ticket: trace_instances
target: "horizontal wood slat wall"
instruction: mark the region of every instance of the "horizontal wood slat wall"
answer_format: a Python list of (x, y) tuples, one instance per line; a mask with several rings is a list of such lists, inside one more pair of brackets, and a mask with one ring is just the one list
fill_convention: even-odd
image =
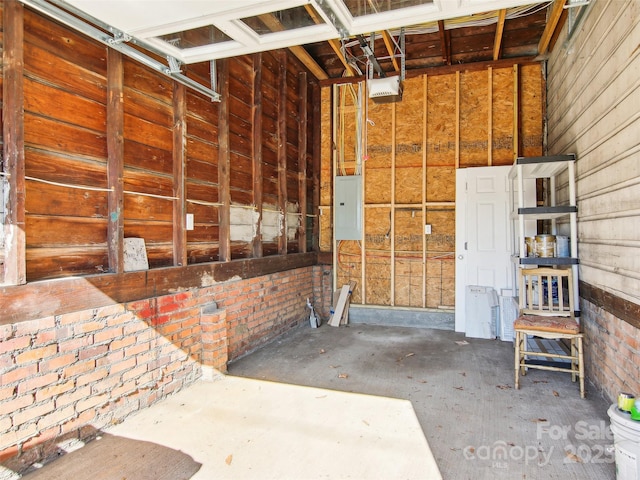
[[(221, 103), (213, 102), (194, 91), (175, 85), (172, 80), (22, 6), (17, 2), (2, 3), (12, 29), (10, 35), (3, 29), (4, 43), (13, 49), (4, 51), (5, 115), (5, 158), (24, 156), (25, 177), (12, 179), (24, 183), (24, 205), (13, 200), (8, 224), (24, 223), (22, 242), (17, 237), (5, 248), (3, 232), (2, 281), (12, 284), (69, 276), (123, 271), (123, 237), (144, 237), (150, 269), (306, 251), (306, 216), (315, 206), (301, 204), (314, 177), (313, 138), (319, 130), (313, 128), (313, 90), (300, 82), (303, 65), (286, 50), (218, 61), (219, 86), (223, 94)], [(209, 62), (181, 67), (186, 75), (204, 85), (211, 83)], [(186, 230), (186, 214), (194, 215), (194, 230)], [(20, 166), (8, 161), (2, 167), (10, 175), (9, 168), (20, 170)], [(24, 263), (25, 274), (20, 274), (20, 262)], [(258, 229), (256, 221), (269, 222)], [(24, 42), (21, 36), (24, 12)], [(311, 74), (304, 81), (316, 81)], [(24, 97), (24, 122), (21, 106)]]

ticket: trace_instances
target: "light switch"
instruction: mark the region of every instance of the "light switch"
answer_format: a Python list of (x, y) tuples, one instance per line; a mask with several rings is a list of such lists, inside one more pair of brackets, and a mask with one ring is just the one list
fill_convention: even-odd
[(194, 214), (188, 213), (186, 215), (186, 230), (193, 230), (194, 228)]

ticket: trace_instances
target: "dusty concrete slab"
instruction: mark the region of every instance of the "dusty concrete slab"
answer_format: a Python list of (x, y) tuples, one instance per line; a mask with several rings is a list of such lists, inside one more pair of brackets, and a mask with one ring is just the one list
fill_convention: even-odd
[(610, 403), (587, 383), (587, 399), (580, 399), (578, 387), (567, 373), (531, 371), (522, 379), (521, 390), (513, 390), (513, 348), (511, 343), (498, 340), (472, 339), (451, 331), (365, 325), (334, 328), (324, 325), (316, 330), (303, 326), (254, 353), (231, 364), (228, 371), (233, 375), (410, 400), (445, 479), (551, 479), (602, 480), (616, 478), (607, 411)]
[(191, 479), (293, 479), (337, 478), (437, 479), (441, 477), (410, 402), (403, 400), (234, 377), (227, 377), (211, 382), (200, 382), (128, 419), (122, 424), (109, 429), (108, 434), (124, 438), (154, 443), (183, 452), (203, 466)]

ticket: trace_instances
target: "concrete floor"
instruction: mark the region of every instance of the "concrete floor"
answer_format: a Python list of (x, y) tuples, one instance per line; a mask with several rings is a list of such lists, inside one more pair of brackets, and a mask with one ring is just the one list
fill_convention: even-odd
[[(445, 480), (557, 479), (603, 480), (616, 478), (607, 410), (610, 404), (587, 387), (587, 399), (580, 399), (578, 387), (566, 373), (531, 371), (521, 380), (521, 390), (513, 390), (513, 345), (497, 340), (471, 339), (447, 330), (356, 324), (338, 328), (324, 325), (314, 330), (305, 324), (230, 365), (228, 375), (213, 376), (213, 382), (203, 380), (102, 432), (100, 438), (23, 477), (32, 480), (142, 480), (279, 479), (330, 479), (383, 480), (406, 479)], [(15, 480), (17, 476), (2, 476), (1, 480)]]
[(255, 352), (229, 365), (229, 375), (407, 400), (411, 402), (444, 479), (561, 479), (600, 480), (615, 478), (615, 465), (607, 411), (609, 403), (587, 385), (587, 398), (581, 400), (577, 383), (572, 383), (569, 374), (531, 370), (521, 381), (521, 390), (513, 390), (513, 348), (510, 342), (467, 338), (453, 331), (354, 324), (338, 328), (324, 325), (317, 329), (302, 326)]

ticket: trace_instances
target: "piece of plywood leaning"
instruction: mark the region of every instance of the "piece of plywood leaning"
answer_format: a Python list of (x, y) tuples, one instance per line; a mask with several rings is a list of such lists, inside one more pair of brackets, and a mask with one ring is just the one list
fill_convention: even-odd
[(337, 326), (346, 324), (348, 321), (348, 313), (351, 295), (356, 285), (356, 282), (352, 281), (350, 283), (342, 286), (341, 289), (334, 292), (334, 299), (337, 299), (328, 323), (331, 326)]

